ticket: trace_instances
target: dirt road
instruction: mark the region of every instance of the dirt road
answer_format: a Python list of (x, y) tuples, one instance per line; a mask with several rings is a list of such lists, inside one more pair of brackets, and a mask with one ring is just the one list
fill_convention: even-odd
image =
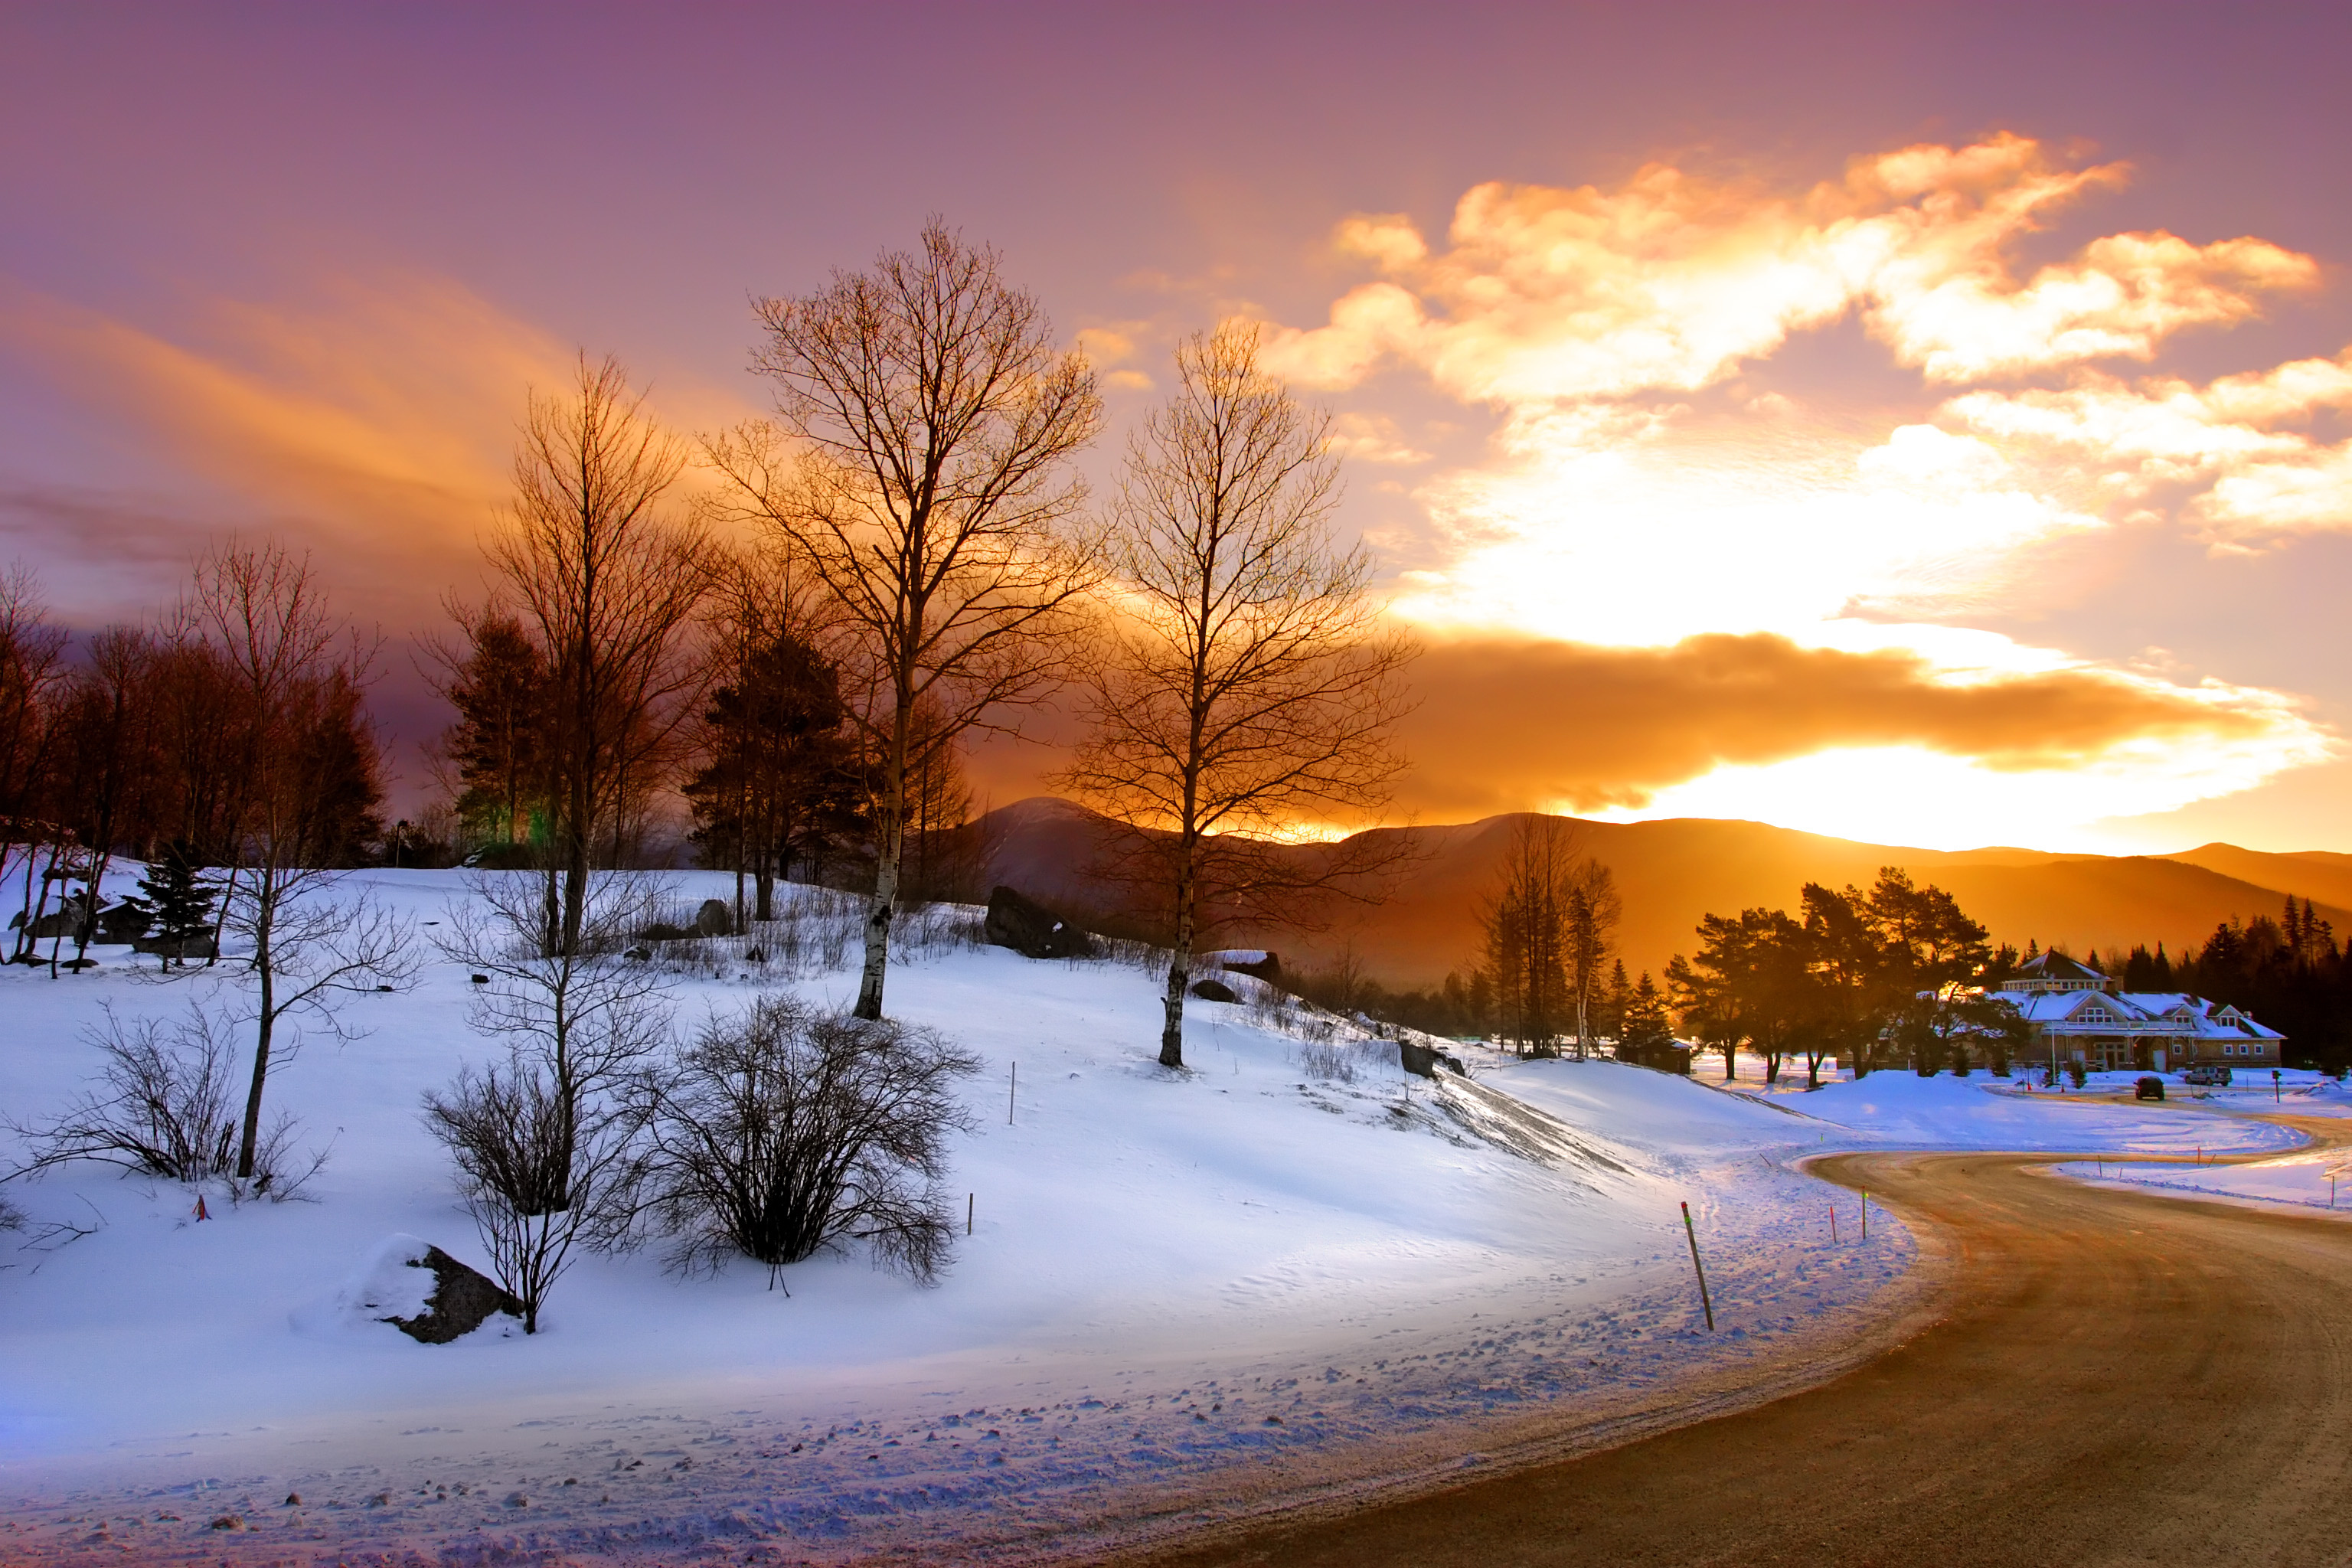
[[(2049, 1174), (2027, 1155), (1869, 1155), (1841, 1156), (1813, 1168), (1945, 1232), (1959, 1253), (1949, 1311), (1910, 1342), (1831, 1384), (1628, 1446), (1333, 1520), (1306, 1520), (1148, 1556), (1152, 1568), (1247, 1564), (1507, 1568), (1507, 1564), (2341, 1564), (2352, 1561), (2352, 1223), (2088, 1187)], [(2326, 1137), (2339, 1127), (2299, 1123)]]

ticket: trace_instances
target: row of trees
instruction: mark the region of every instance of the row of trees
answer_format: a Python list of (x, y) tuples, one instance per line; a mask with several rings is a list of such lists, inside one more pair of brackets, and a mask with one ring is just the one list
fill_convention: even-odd
[(1970, 1051), (1989, 1054), (1998, 1072), (2025, 1042), (2025, 1027), (2013, 1008), (1986, 993), (2015, 968), (2017, 951), (1991, 946), (1985, 927), (1967, 916), (1948, 892), (1890, 866), (1869, 889), (1804, 885), (1799, 917), (1779, 909), (1748, 909), (1733, 917), (1708, 913), (1699, 921), (1697, 952), (1674, 958), (1667, 970), (1674, 1004), (1687, 1037), (1722, 1051), (1728, 1079), (1742, 1047), (1761, 1058), (1770, 1082), (1791, 1057), (1803, 1059), (1810, 1088), (1831, 1058), (1850, 1062), (1856, 1076), (1906, 1061), (1926, 1074), (1965, 1063)]
[(109, 625), (88, 637), (81, 658), (68, 660), (67, 633), (52, 622), (34, 578), (20, 569), (0, 579), (0, 823), (20, 892), (12, 959), (36, 961), (35, 929), (79, 886), (58, 937), (71, 939), (79, 963), (97, 933), (99, 901), (90, 892), (120, 854), (157, 860), (172, 847), (196, 865), (223, 868), (233, 885), (285, 864), (344, 867), (365, 856), (382, 835), (383, 763), (362, 702), (373, 663), (371, 645), (331, 611), (308, 563), (276, 547), (227, 544), (204, 553), (180, 602), (143, 621)]
[[(1484, 991), (1476, 1000), (1477, 1010), (1491, 1017), (1493, 1036), (1520, 1051), (1551, 1055), (1568, 1039), (1580, 1059), (1595, 1037), (1616, 1033), (1610, 994), (1602, 965), (1613, 962), (1614, 931), (1622, 910), (1611, 868), (1577, 850), (1572, 825), (1549, 816), (1534, 816), (1517, 819), (1494, 889), (1479, 910), (1484, 961), (1472, 984)], [(1614, 983), (1623, 984), (1622, 965), (1615, 963)]]
[[(1378, 808), (1402, 761), (1391, 738), (1412, 645), (1378, 626), (1370, 557), (1331, 541), (1338, 478), (1327, 424), (1258, 369), (1256, 331), (1232, 324), (1181, 345), (1176, 395), (1136, 433), (1111, 506), (1095, 510), (1071, 459), (1100, 429), (1102, 401), (1083, 358), (1056, 349), (1037, 302), (1000, 278), (997, 256), (933, 224), (915, 253), (892, 253), (806, 297), (761, 301), (756, 366), (775, 386), (774, 415), (688, 446), (657, 427), (617, 364), (583, 365), (570, 395), (533, 397), (509, 511), (488, 552), (496, 587), (484, 604), (456, 606), (446, 689), (460, 717), (446, 746), (465, 818), (542, 867), (541, 946), (575, 951), (591, 868), (626, 862), (650, 800), (674, 787), (692, 804), (706, 859), (749, 878), (760, 913), (793, 863), (853, 855), (872, 878), (856, 1016), (881, 1016), (891, 922), (929, 845), (964, 813), (957, 748), (974, 732), (1010, 732), (1058, 689), (1076, 683), (1087, 731), (1062, 783), (1118, 821), (1148, 830), (1131, 876), (1174, 948), (1166, 983), (1160, 1059), (1177, 1068), (1192, 948), (1219, 920), (1293, 909), (1304, 885), (1364, 891), (1381, 847), (1326, 858), (1310, 875), (1262, 846), (1318, 816)], [(690, 455), (719, 479), (718, 499), (688, 507), (672, 493)]]
[(2126, 954), (2089, 952), (2084, 962), (2114, 976), (2125, 991), (2185, 991), (2229, 1004), (2284, 1033), (2295, 1058), (2334, 1071), (2352, 1064), (2352, 958), (2339, 946), (2331, 926), (2309, 900), (2288, 895), (2280, 915), (2224, 921), (2206, 939), (2171, 956), (2162, 943), (2135, 946)]

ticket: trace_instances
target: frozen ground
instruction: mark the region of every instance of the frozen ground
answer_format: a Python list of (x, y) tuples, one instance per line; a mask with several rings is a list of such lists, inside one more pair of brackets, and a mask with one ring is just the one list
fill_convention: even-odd
[[(1856, 1147), (2012, 1147), (2154, 1152), (2281, 1148), (2291, 1135), (2199, 1105), (2127, 1106), (1890, 1073), (1801, 1096), (1752, 1097), (1610, 1063), (1518, 1062), (1472, 1050), (1473, 1085), (1408, 1080), (1379, 1043), (1349, 1050), (1352, 1081), (1310, 1076), (1297, 1037), (1248, 1006), (1194, 1005), (1183, 1077), (1157, 1069), (1155, 982), (1116, 963), (1032, 963), (1003, 950), (944, 947), (892, 970), (890, 1012), (942, 1028), (988, 1063), (968, 1091), (978, 1129), (956, 1142), (951, 1180), (977, 1217), (940, 1284), (926, 1290), (851, 1257), (787, 1269), (788, 1297), (753, 1266), (692, 1280), (665, 1273), (658, 1250), (585, 1260), (556, 1288), (540, 1333), (427, 1346), (333, 1310), (343, 1282), (402, 1234), (483, 1262), (417, 1101), (484, 1048), (465, 1025), (465, 970), (436, 961), (411, 994), (361, 999), (367, 1039), (314, 1045), (273, 1078), (273, 1092), (333, 1154), (305, 1202), (229, 1205), (215, 1192), (200, 1223), (187, 1191), (80, 1167), (7, 1188), (37, 1224), (89, 1229), (68, 1245), (0, 1252), (0, 1558), (136, 1554), (142, 1561), (545, 1553), (836, 1560), (884, 1550), (981, 1557), (1099, 1516), (1135, 1489), (1332, 1458), (1404, 1436), (1457, 1433), (1466, 1452), (1492, 1423), (1720, 1373), (1853, 1330), (1915, 1257), (1914, 1240), (1888, 1217), (1831, 1240), (1831, 1190), (1790, 1168), (1810, 1152)], [(93, 1064), (81, 1033), (105, 1000), (127, 1016), (176, 1009), (183, 992), (134, 975), (115, 949), (91, 974), (0, 971), (8, 1118), (37, 1121), (71, 1094)], [(453, 874), (379, 872), (365, 882), (422, 921), (442, 918)], [(718, 977), (679, 979), (681, 1021), (744, 1003), (756, 987), (732, 963)], [(1704, 1333), (1676, 1205), (1696, 1215), (1722, 1331)], [(798, 988), (839, 1003), (852, 981), (834, 973)], [(690, 897), (721, 890), (719, 878), (688, 877)]]

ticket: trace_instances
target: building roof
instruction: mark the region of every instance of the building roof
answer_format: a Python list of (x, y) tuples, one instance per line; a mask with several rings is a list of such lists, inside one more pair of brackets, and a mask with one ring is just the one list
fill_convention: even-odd
[(2108, 975), (2070, 957), (2049, 950), (2021, 963), (2005, 984), (2008, 988), (2030, 991), (2103, 987), (2108, 984)]
[(2255, 1022), (2231, 1006), (2186, 993), (2114, 993), (2090, 990), (2032, 991), (2007, 987), (1990, 994), (2011, 1004), (2026, 1020), (2057, 1035), (2168, 1035), (2200, 1040), (2237, 1040), (2284, 1041), (2284, 1034)]

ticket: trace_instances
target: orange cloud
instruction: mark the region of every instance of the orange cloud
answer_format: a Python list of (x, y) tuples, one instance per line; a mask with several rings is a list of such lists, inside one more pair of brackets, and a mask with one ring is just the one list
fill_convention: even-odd
[[(326, 286), (324, 304), (305, 310), (216, 300), (168, 335), (0, 281), (0, 342), (45, 364), (52, 380), (211, 485), (220, 498), (147, 543), (186, 556), (212, 531), (278, 531), (316, 552), (348, 607), (407, 626), (437, 618), (436, 600), (450, 584), (470, 580), (477, 540), (509, 489), (508, 468), (528, 390), (565, 384), (576, 349), (446, 279), (402, 277)], [(147, 510), (88, 495), (29, 500), (34, 510), (113, 511), (143, 538), (174, 526)], [(664, 391), (663, 405), (716, 424), (747, 411), (708, 393)], [(110, 549), (109, 539), (77, 532), (87, 549)]]
[(2275, 694), (2231, 688), (2185, 688), (2124, 672), (2084, 667), (1958, 679), (1912, 652), (1806, 648), (1780, 636), (1705, 634), (1663, 647), (1615, 647), (1528, 638), (1461, 638), (1434, 641), (1412, 671), (1422, 700), (1405, 733), (1414, 764), (1403, 804), (1445, 821), (1540, 805), (1589, 811), (1646, 806), (1659, 792), (1724, 768), (1757, 767), (1836, 750), (1913, 747), (2007, 773), (2084, 769), (2117, 753), (2178, 752), (2203, 774), (2216, 752), (2244, 755), (2254, 766), (2315, 758), (2327, 742)]

